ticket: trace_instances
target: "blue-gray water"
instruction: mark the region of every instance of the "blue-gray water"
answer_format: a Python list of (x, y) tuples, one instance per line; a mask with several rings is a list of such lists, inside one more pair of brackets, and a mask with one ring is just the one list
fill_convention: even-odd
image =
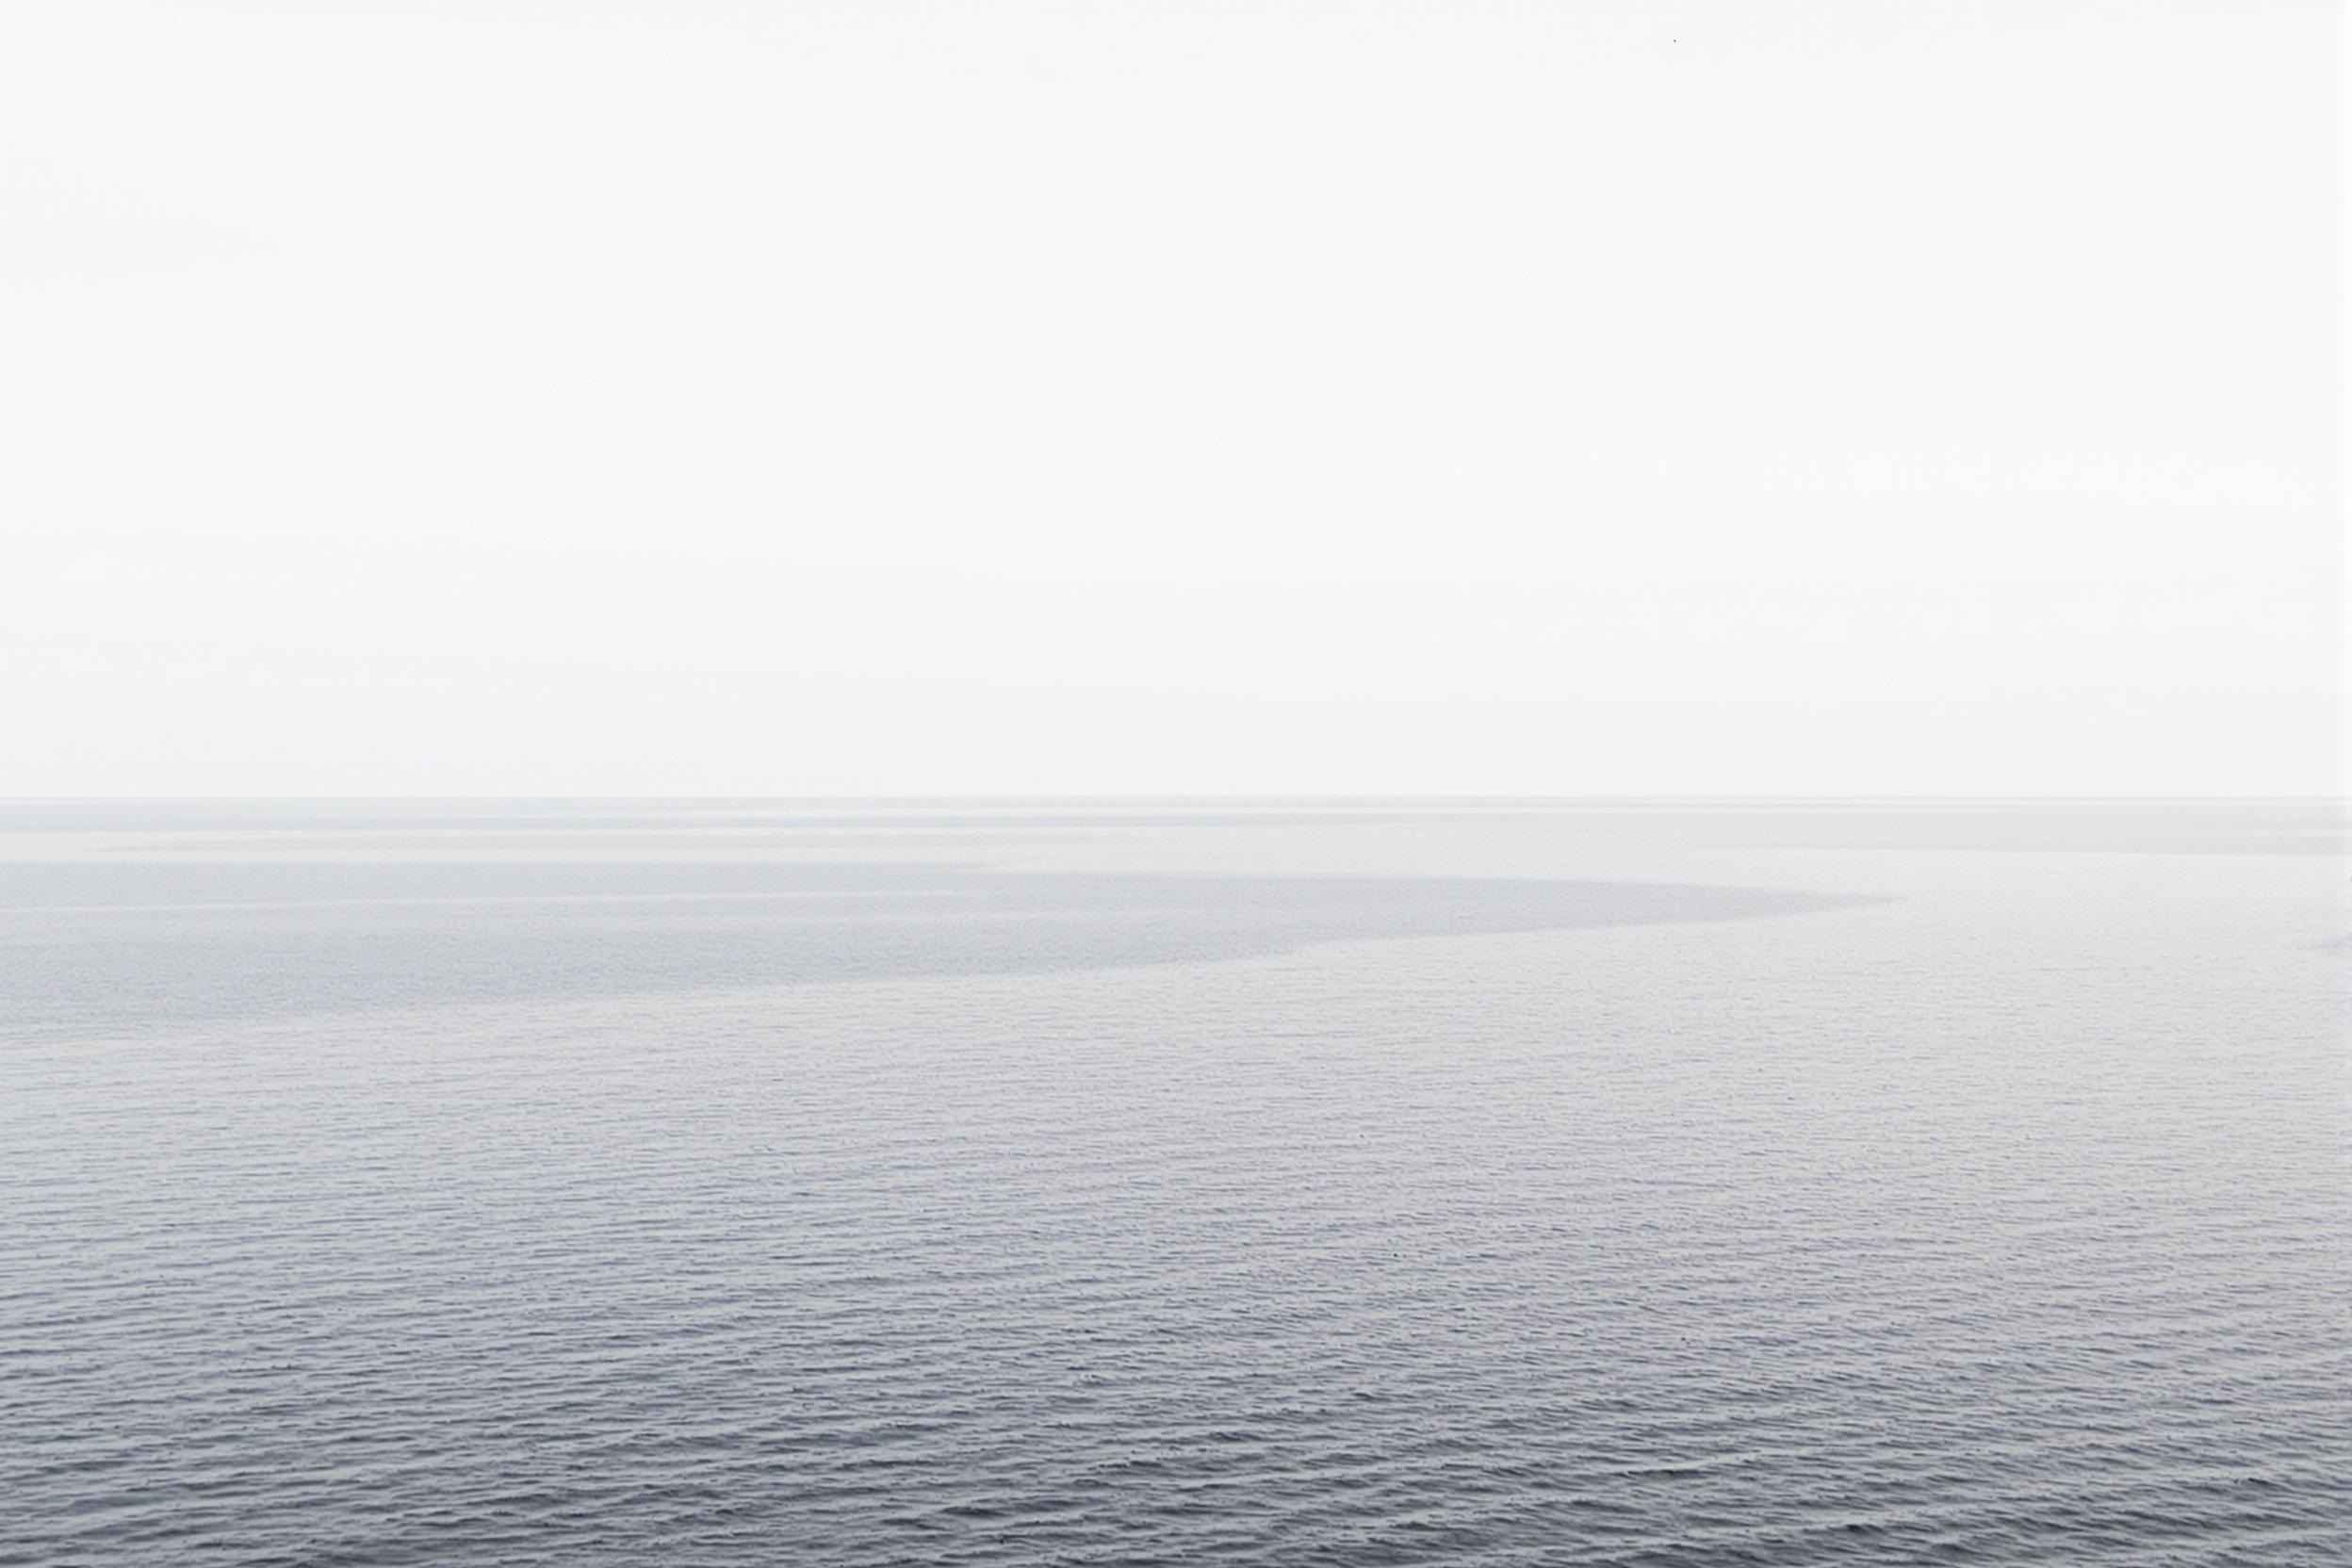
[(55, 1563), (2335, 1563), (2344, 1555), (2352, 1426), (2352, 1214), (2344, 1143), (2344, 859), (2334, 806), (1690, 806), (641, 802), (0, 805), (0, 1561)]

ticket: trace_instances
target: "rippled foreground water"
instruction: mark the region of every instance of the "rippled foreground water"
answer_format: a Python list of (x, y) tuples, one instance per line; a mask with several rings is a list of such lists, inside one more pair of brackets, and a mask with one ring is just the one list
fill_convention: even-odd
[(2352, 1234), (2344, 1146), (2344, 866), (2335, 808), (760, 804), (343, 805), (0, 806), (0, 1561), (108, 1563), (1648, 1562), (2335, 1563), (2346, 1549)]

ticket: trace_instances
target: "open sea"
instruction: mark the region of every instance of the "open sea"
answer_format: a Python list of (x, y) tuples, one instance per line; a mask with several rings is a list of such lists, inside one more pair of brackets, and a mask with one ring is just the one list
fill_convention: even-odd
[(1136, 801), (0, 803), (0, 1563), (112, 1564), (2341, 1564), (2352, 1547), (2352, 1168), (2347, 1167), (2347, 864), (2342, 803)]

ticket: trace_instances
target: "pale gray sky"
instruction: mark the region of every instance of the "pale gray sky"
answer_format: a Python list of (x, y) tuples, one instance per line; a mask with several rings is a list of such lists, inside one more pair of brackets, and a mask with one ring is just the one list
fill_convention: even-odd
[(0, 793), (721, 792), (2335, 792), (2342, 776), (2343, 38), (2333, 3), (242, 3), (8, 0), (0, 22)]

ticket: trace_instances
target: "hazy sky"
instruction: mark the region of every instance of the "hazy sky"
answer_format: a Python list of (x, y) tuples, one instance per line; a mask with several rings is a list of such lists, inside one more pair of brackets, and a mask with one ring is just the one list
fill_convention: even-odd
[(7, 0), (0, 37), (0, 792), (2319, 792), (2342, 788), (2343, 49), (2335, 3), (228, 3)]

